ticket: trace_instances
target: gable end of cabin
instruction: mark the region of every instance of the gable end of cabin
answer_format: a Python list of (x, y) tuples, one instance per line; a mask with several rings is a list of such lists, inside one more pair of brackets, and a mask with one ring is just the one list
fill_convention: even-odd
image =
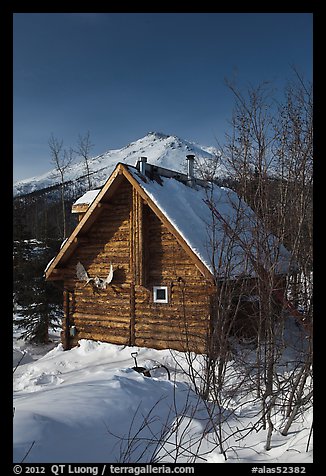
[[(177, 238), (155, 213), (136, 189), (126, 178), (122, 177), (116, 190), (106, 201), (102, 201), (96, 218), (86, 232), (79, 233), (77, 245), (63, 266), (64, 294), (64, 305), (65, 315), (62, 334), (63, 346), (67, 349), (78, 344), (79, 339), (92, 339), (116, 344), (145, 346), (159, 349), (168, 348), (183, 351), (191, 350), (199, 353), (205, 351), (209, 332), (211, 282), (205, 278)], [(96, 289), (91, 283), (87, 284), (77, 278), (76, 267), (78, 262), (82, 263), (90, 278), (98, 277), (105, 278), (112, 263), (114, 272), (112, 282), (104, 289)]]

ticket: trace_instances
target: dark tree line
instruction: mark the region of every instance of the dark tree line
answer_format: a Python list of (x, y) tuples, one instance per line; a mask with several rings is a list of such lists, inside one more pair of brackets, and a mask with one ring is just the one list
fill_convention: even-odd
[[(21, 240), (33, 238), (47, 243), (48, 240), (54, 239), (63, 240), (64, 236), (63, 216), (62, 205), (60, 198), (60, 192), (57, 190), (43, 191), (15, 197), (13, 203), (13, 236), (14, 240)], [(77, 190), (67, 190), (65, 202), (65, 220), (66, 234), (71, 232), (77, 223), (77, 219), (71, 212), (71, 207), (76, 198), (83, 194), (84, 190), (79, 186)]]

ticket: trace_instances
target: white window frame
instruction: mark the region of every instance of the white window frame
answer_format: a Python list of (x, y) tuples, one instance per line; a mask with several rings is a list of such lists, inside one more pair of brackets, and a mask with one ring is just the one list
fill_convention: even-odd
[[(166, 286), (153, 286), (153, 302), (156, 303), (161, 303), (165, 304), (169, 302), (168, 289), (168, 287)], [(166, 295), (165, 299), (158, 299), (157, 296), (157, 291), (160, 290), (165, 290)]]

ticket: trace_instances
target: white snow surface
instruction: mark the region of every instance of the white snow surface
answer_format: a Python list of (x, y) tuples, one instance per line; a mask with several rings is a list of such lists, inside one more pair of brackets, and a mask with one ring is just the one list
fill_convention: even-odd
[(90, 205), (95, 199), (99, 193), (100, 191), (100, 189), (94, 189), (96, 190), (92, 190), (88, 191), (84, 194), (78, 199), (74, 202), (74, 205)]
[[(60, 344), (39, 358), (28, 359), (17, 368), (14, 374), (14, 462), (45, 463), (153, 462), (154, 453), (156, 462), (194, 462), (221, 463), (226, 461), (220, 452), (208, 414), (208, 408), (213, 417), (215, 411), (211, 404), (205, 406), (202, 400), (190, 389), (185, 372), (187, 368), (185, 354), (173, 351), (121, 346), (81, 339), (79, 346), (65, 352)], [(306, 453), (306, 448), (312, 416), (310, 411), (294, 425), (287, 437), (280, 435), (280, 421), (275, 421), (271, 450), (265, 451), (266, 430), (251, 431), (243, 441), (239, 440), (239, 428), (247, 429), (255, 419), (256, 410), (248, 395), (248, 403), (236, 409), (223, 428), (223, 436), (236, 432), (224, 444), (228, 463), (246, 462), (299, 463), (312, 463), (312, 441)], [(131, 356), (132, 351), (138, 351), (138, 365), (151, 368), (155, 362), (163, 363), (171, 369), (171, 382), (167, 378), (167, 374), (162, 368), (153, 372), (153, 378), (145, 377), (132, 369), (134, 362)], [(179, 431), (173, 431), (179, 421)], [(232, 411), (232, 403), (227, 411)], [(163, 434), (161, 443), (157, 444)]]
[[(181, 172), (186, 172), (186, 154), (195, 154), (196, 160), (200, 163), (212, 160), (218, 154), (218, 150), (213, 147), (202, 146), (190, 141), (184, 140), (174, 135), (169, 135), (156, 132), (150, 132), (144, 137), (136, 141), (132, 142), (123, 148), (111, 150), (98, 156), (91, 158), (89, 162), (90, 177), (93, 189), (102, 186), (115, 167), (117, 163), (121, 162), (127, 164), (134, 165), (140, 156), (146, 156), (149, 163)], [(54, 169), (42, 175), (18, 181), (14, 183), (13, 190), (14, 195), (26, 194), (34, 191), (43, 189), (60, 183), (60, 176), (57, 170)], [(65, 175), (65, 181), (79, 182), (86, 181), (85, 162), (79, 161), (66, 170)], [(217, 172), (222, 176), (227, 175), (226, 167), (221, 163)]]

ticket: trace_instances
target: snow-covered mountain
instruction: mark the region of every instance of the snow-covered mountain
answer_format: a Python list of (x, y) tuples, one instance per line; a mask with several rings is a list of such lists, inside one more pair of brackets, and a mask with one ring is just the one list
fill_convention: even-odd
[[(176, 136), (155, 132), (150, 132), (144, 137), (135, 141), (120, 149), (110, 150), (98, 156), (92, 158), (89, 162), (89, 166), (91, 173), (91, 180), (93, 188), (100, 187), (106, 181), (118, 162), (122, 162), (130, 165), (134, 165), (139, 157), (146, 156), (149, 163), (181, 172), (186, 172), (186, 154), (195, 154), (197, 163), (206, 164), (218, 155), (218, 151), (215, 147), (202, 146), (195, 143), (184, 140)], [(42, 175), (18, 181), (14, 185), (14, 195), (20, 195), (42, 190), (60, 183), (59, 172), (54, 169)], [(86, 180), (85, 163), (82, 160), (72, 165), (66, 172), (65, 179), (68, 182), (79, 183), (81, 186)], [(221, 163), (218, 170), (218, 174), (221, 178), (226, 175), (226, 169)]]

